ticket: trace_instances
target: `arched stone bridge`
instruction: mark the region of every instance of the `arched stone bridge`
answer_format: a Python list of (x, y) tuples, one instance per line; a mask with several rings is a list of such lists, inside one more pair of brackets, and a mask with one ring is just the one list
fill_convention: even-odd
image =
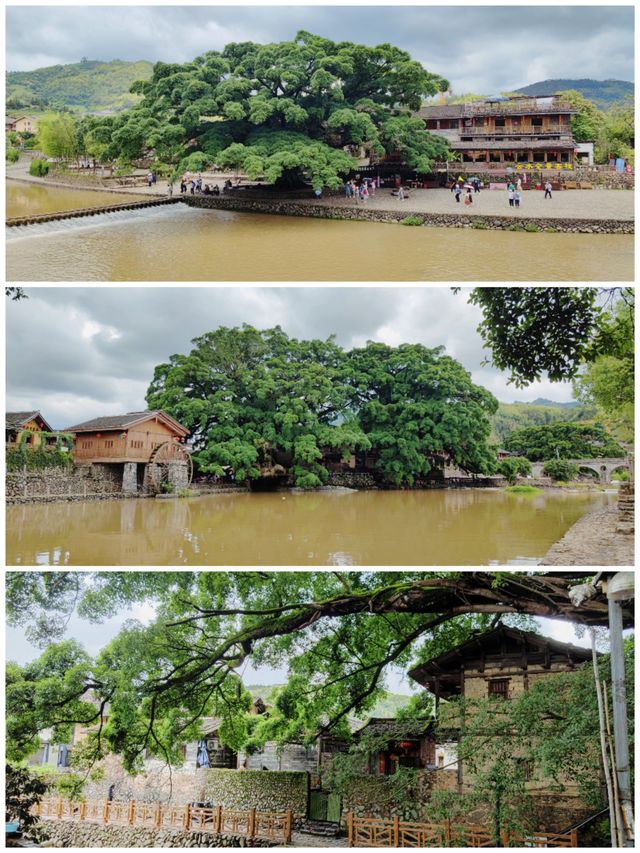
[[(617, 470), (625, 470), (630, 472), (630, 462), (628, 457), (619, 457), (617, 458), (573, 459), (563, 460), (575, 465), (582, 469), (586, 469), (596, 472), (601, 483), (610, 483), (612, 473)], [(545, 462), (532, 462), (532, 477), (538, 477), (543, 476), (543, 469)]]

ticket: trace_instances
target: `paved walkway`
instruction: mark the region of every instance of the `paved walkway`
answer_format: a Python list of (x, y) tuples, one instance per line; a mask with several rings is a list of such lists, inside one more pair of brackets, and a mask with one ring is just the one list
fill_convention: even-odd
[[(544, 199), (544, 192), (535, 190), (523, 190), (520, 208), (510, 208), (505, 190), (485, 190), (473, 195), (473, 203), (468, 206), (461, 201), (456, 203), (454, 195), (447, 189), (420, 189), (411, 191), (410, 196), (401, 201), (391, 194), (391, 189), (380, 189), (365, 202), (359, 202), (357, 206), (383, 210), (405, 209), (412, 212), (443, 214), (476, 214), (536, 218), (548, 218), (605, 219), (634, 221), (634, 191), (597, 189), (591, 190), (566, 190), (552, 193), (552, 199)], [(325, 205), (355, 207), (357, 203), (352, 199), (331, 196), (320, 200)]]
[(311, 835), (294, 831), (292, 834), (292, 842), (291, 846), (295, 847), (314, 848), (333, 848), (348, 847), (348, 840), (346, 837), (336, 838), (330, 838)]
[(616, 503), (603, 509), (597, 510), (582, 517), (568, 531), (549, 551), (539, 565), (544, 566), (560, 565), (564, 566), (581, 565), (604, 566), (634, 566), (634, 536), (617, 532), (618, 518), (618, 508)]

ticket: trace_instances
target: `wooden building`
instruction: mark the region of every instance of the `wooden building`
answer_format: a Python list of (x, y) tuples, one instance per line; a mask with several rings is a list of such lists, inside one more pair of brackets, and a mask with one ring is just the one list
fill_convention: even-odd
[(123, 491), (128, 494), (157, 491), (161, 482), (172, 482), (176, 488), (186, 487), (191, 478), (192, 467), (189, 450), (185, 444), (189, 431), (164, 411), (130, 412), (123, 415), (98, 417), (72, 426), (66, 430), (74, 435), (74, 461), (78, 464), (84, 463), (117, 465), (122, 466)]
[[(442, 787), (458, 789), (459, 794), (468, 791), (473, 785), (473, 773), (456, 756), (456, 743), (461, 720), (456, 708), (447, 702), (452, 696), (475, 700), (498, 697), (507, 701), (528, 690), (533, 683), (555, 674), (571, 672), (578, 666), (591, 660), (591, 650), (574, 646), (535, 633), (522, 631), (499, 624), (494, 630), (481, 634), (453, 649), (412, 669), (408, 674), (435, 696), (439, 735), (435, 751), (449, 756), (438, 766), (447, 768), (449, 772), (441, 775)], [(527, 792), (536, 800), (538, 828), (556, 831), (570, 824), (573, 818), (587, 817), (591, 812), (581, 800), (576, 782), (567, 778), (562, 793), (557, 790), (553, 793), (553, 782), (538, 779), (527, 781)]]
[(425, 769), (435, 767), (436, 757), (436, 739), (433, 733), (433, 720), (425, 720), (423, 725), (418, 725), (410, 730), (405, 730), (395, 719), (381, 718), (370, 718), (367, 722), (355, 735), (356, 740), (373, 734), (380, 747), (370, 753), (368, 771), (370, 775), (381, 776), (393, 775), (399, 768), (404, 767), (416, 769)]
[(460, 156), (462, 163), (478, 170), (485, 168), (496, 170), (511, 168), (524, 171), (546, 169), (560, 171), (573, 169), (577, 144), (572, 135), (571, 120), (577, 109), (557, 96), (534, 97), (530, 96), (514, 96), (507, 98), (496, 98), (479, 102), (424, 107), (418, 114), (426, 123), (427, 130), (446, 139), (452, 151)]
[(6, 413), (5, 441), (8, 447), (27, 446), (34, 449), (41, 446), (44, 440), (45, 446), (57, 444), (55, 437), (42, 435), (46, 433), (53, 433), (52, 428), (41, 415), (39, 411)]

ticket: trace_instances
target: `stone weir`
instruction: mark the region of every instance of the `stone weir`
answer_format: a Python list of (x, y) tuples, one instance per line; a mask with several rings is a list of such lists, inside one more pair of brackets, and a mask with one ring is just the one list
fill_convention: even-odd
[(418, 219), (424, 225), (435, 227), (468, 228), (483, 230), (566, 233), (634, 234), (634, 222), (630, 220), (529, 217), (516, 218), (507, 216), (463, 214), (427, 213), (404, 208), (400, 211), (341, 207), (287, 199), (242, 198), (238, 197), (184, 196), (180, 200), (193, 207), (277, 215), (319, 218), (334, 220), (364, 220), (378, 222), (400, 222), (409, 217)]
[(129, 202), (68, 210), (43, 214), (31, 214), (27, 216), (10, 218), (6, 220), (6, 225), (10, 227), (21, 226), (51, 221), (92, 216), (100, 214), (138, 209), (161, 205), (178, 203), (182, 199), (171, 197), (145, 197), (144, 201)]

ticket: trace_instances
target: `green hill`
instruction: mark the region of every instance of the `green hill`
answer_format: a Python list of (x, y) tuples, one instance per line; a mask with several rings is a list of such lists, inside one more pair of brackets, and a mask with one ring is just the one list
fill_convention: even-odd
[[(365, 715), (365, 718), (373, 717), (390, 718), (395, 717), (400, 709), (407, 705), (411, 697), (408, 695), (386, 692), (384, 696), (378, 701), (372, 710)], [(247, 690), (256, 698), (261, 698), (265, 704), (270, 705), (273, 700), (273, 692), (283, 685), (247, 685)]]
[(500, 403), (497, 412), (492, 418), (492, 440), (498, 444), (503, 445), (507, 437), (516, 430), (534, 426), (541, 426), (557, 422), (576, 422), (591, 421), (596, 415), (596, 409), (575, 401), (568, 403), (557, 403), (540, 398), (532, 403)]
[(117, 60), (107, 62), (84, 60), (78, 63), (54, 66), (23, 72), (6, 72), (6, 108), (9, 113), (34, 106), (42, 108), (59, 109), (64, 106), (78, 112), (116, 112), (130, 107), (139, 101), (140, 97), (129, 92), (132, 83), (137, 80), (149, 79), (152, 73), (153, 63), (144, 60), (133, 62)]
[(612, 79), (601, 81), (585, 78), (578, 79), (564, 78), (556, 78), (542, 81), (514, 90), (515, 92), (528, 95), (551, 95), (568, 89), (575, 90), (604, 110), (611, 108), (614, 104), (623, 100), (634, 97), (634, 84), (626, 81)]

